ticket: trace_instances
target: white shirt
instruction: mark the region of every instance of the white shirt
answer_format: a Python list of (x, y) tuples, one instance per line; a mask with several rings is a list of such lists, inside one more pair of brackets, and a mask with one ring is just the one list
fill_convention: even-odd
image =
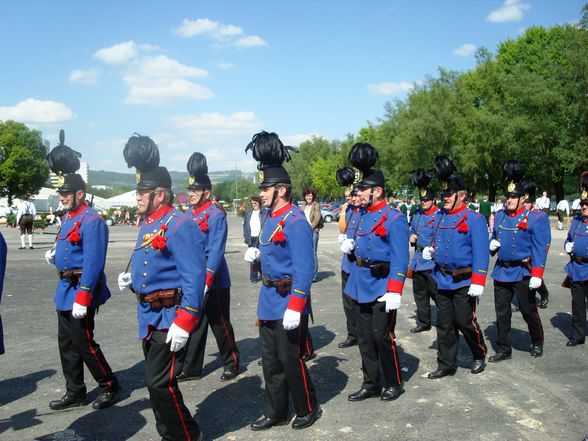
[(536, 199), (536, 208), (539, 209), (550, 209), (550, 199), (547, 197), (542, 196)]
[(18, 225), (23, 215), (28, 214), (34, 217), (36, 216), (36, 209), (34, 205), (34, 204), (29, 201), (21, 201), (21, 202), (18, 206), (16, 217), (16, 224)]
[(567, 200), (563, 199), (557, 205), (556, 209), (558, 210), (565, 211), (568, 216), (569, 216), (570, 209), (569, 204)]
[(258, 210), (252, 210), (251, 216), (250, 218), (249, 225), (251, 233), (251, 237), (259, 237), (260, 232), (261, 228), (260, 217), (260, 211)]
[(580, 198), (576, 198), (572, 203), (572, 205), (571, 209), (574, 210), (579, 210), (580, 208)]

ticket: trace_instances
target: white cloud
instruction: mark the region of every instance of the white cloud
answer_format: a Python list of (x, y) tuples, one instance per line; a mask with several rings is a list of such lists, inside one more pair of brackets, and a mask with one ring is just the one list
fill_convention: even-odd
[(246, 48), (258, 46), (269, 46), (269, 45), (266, 41), (261, 38), (257, 36), (249, 36), (241, 38), (240, 38), (235, 42), (235, 46), (243, 48)]
[(49, 125), (61, 123), (68, 121), (75, 117), (74, 112), (63, 103), (47, 100), (45, 101), (29, 98), (11, 107), (0, 107), (0, 120), (14, 120), (22, 123), (34, 125)]
[(148, 57), (144, 57), (136, 61), (129, 70), (134, 75), (146, 78), (153, 78), (162, 77), (173, 78), (178, 77), (183, 78), (188, 77), (203, 78), (208, 76), (208, 72), (203, 69), (184, 65), (175, 60), (163, 55)]
[(512, 22), (520, 21), (523, 17), (524, 12), (530, 10), (531, 6), (527, 3), (523, 3), (522, 0), (505, 0), (503, 5), (497, 9), (491, 12), (486, 18), (488, 21), (497, 23)]
[(259, 36), (248, 36), (241, 27), (233, 25), (220, 23), (206, 18), (193, 20), (187, 19), (182, 20), (181, 25), (172, 29), (172, 33), (184, 38), (189, 38), (199, 36), (206, 36), (223, 45), (235, 46), (241, 48), (247, 48), (259, 46), (269, 46), (269, 44)]
[(367, 88), (370, 93), (376, 95), (383, 95), (388, 96), (401, 94), (410, 90), (415, 86), (411, 83), (405, 82), (382, 82), (380, 83), (376, 83), (368, 84)]
[(469, 43), (465, 44), (464, 44), (457, 48), (453, 51), (454, 54), (460, 57), (468, 57), (474, 54), (477, 49), (477, 46), (473, 44)]
[[(100, 49), (94, 53), (94, 58), (102, 61), (108, 64), (123, 64), (137, 57), (139, 53), (139, 47), (132, 40), (127, 42), (114, 45), (110, 47)], [(142, 48), (153, 48), (150, 46), (142, 46)]]
[(305, 141), (309, 141), (315, 138), (319, 138), (322, 136), (317, 133), (307, 133), (303, 134), (287, 135), (280, 138), (285, 146), (286, 145), (296, 147)]
[(225, 115), (217, 113), (206, 113), (195, 115), (181, 115), (170, 118), (171, 125), (177, 128), (189, 131), (199, 140), (206, 141), (210, 141), (210, 138), (221, 138), (254, 133), (261, 128), (262, 124), (257, 118), (254, 112), (236, 112), (231, 114)]
[(226, 70), (233, 69), (237, 66), (233, 63), (227, 62), (222, 62), (217, 64), (217, 67), (223, 70)]
[(89, 86), (97, 85), (102, 73), (101, 69), (89, 69), (85, 70), (81, 69), (75, 69), (70, 73), (69, 78), (69, 82), (73, 84), (77, 84)]

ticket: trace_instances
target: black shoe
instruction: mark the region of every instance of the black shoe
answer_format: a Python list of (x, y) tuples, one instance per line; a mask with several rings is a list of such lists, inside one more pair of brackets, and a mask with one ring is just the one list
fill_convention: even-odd
[(493, 355), (494, 356), (489, 357), (488, 361), (494, 363), (509, 359), (511, 359), (511, 353), (502, 352), (498, 352)]
[(250, 426), (251, 430), (256, 431), (266, 430), (274, 426), (284, 425), (288, 423), (287, 419), (278, 419), (262, 416), (254, 421)]
[(548, 305), (549, 299), (547, 295), (545, 298), (542, 298), (539, 304), (539, 308), (544, 309), (546, 309)]
[(119, 391), (119, 387), (117, 387), (112, 390), (99, 393), (98, 397), (92, 404), (92, 409), (103, 409), (112, 406), (114, 403)]
[(456, 368), (450, 368), (448, 369), (438, 369), (434, 371), (429, 373), (428, 376), (429, 379), (437, 379), (442, 378), (446, 376), (454, 376), (457, 370)]
[(362, 401), (369, 398), (379, 395), (379, 392), (376, 390), (370, 390), (363, 388), (358, 391), (353, 393), (348, 396), (348, 400), (351, 401)]
[(34, 249), (34, 247), (32, 246), (30, 246), (29, 249)]
[(313, 359), (317, 356), (315, 352), (313, 352), (313, 353), (309, 355), (310, 354), (305, 354), (300, 358), (305, 362), (307, 362)]
[(533, 345), (531, 349), (531, 355), (533, 358), (537, 358), (542, 356), (543, 354), (543, 349), (541, 345)]
[(386, 388), (385, 388), (380, 397), (381, 401), (392, 401), (397, 399), (404, 391), (401, 386), (394, 386)]
[(182, 372), (176, 378), (176, 379), (178, 383), (192, 380), (199, 380), (203, 377), (200, 375), (189, 375)]
[(230, 369), (232, 368), (225, 367), (223, 373), (220, 378), (220, 381), (223, 382), (231, 380), (237, 377), (238, 373), (238, 369), (236, 370)]
[(18, 250), (23, 250), (26, 248), (24, 247), (19, 247)]
[(566, 344), (567, 347), (572, 347), (585, 344), (585, 339), (581, 339), (579, 340), (569, 340)]
[(311, 426), (320, 418), (322, 414), (322, 410), (320, 406), (316, 405), (312, 412), (302, 417), (298, 416), (295, 418), (292, 424), (292, 428), (297, 430), (306, 428)]
[(513, 306), (511, 310), (511, 312), (516, 312), (520, 311), (520, 308), (517, 306)]
[(473, 362), (471, 369), (471, 373), (473, 374), (477, 374), (482, 373), (485, 369), (486, 365), (485, 358), (481, 358), (483, 359), (475, 359)]
[(358, 344), (358, 340), (352, 337), (346, 337), (348, 338), (344, 341), (338, 344), (338, 348), (346, 348), (354, 346)]
[(419, 333), (431, 330), (431, 326), (429, 326), (420, 324), (410, 330), (410, 333)]
[(53, 410), (62, 410), (70, 408), (82, 406), (86, 404), (85, 400), (85, 396), (78, 397), (66, 394), (62, 398), (58, 400), (54, 400), (49, 403), (49, 407)]

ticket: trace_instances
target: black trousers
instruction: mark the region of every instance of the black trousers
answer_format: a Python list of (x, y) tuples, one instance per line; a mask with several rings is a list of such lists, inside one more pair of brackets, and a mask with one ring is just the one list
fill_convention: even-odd
[(476, 298), (468, 295), (468, 286), (455, 290), (438, 290), (436, 298), (438, 310), (437, 316), (438, 366), (441, 369), (457, 368), (457, 353), (459, 338), (459, 331), (461, 331), (472, 353), (474, 359), (483, 359), (487, 353), (487, 348), (485, 344), (482, 331), (476, 319)]
[(304, 416), (313, 411), (318, 405), (314, 386), (305, 363), (301, 360), (300, 347), (302, 342), (307, 340), (306, 333), (308, 329), (308, 315), (302, 315), (300, 326), (292, 330), (286, 331), (283, 327), (282, 320), (261, 321), (259, 326), (263, 372), (265, 383), (265, 389), (263, 409), (263, 413), (267, 417), (283, 420), (288, 417), (289, 394), (291, 395), (297, 416)]
[(301, 343), (300, 354), (302, 356), (309, 356), (313, 354), (314, 352), (314, 347), (311, 334), (310, 335), (308, 319), (302, 323), (301, 321), (301, 326), (305, 324), (307, 328), (304, 332), (306, 336), (306, 338), (299, 343)]
[(413, 284), (413, 293), (417, 309), (417, 325), (431, 326), (431, 313), (430, 300), (436, 301), (436, 293), (437, 289), (435, 280), (432, 276), (432, 270), (428, 270), (426, 271), (415, 271), (412, 278)]
[(357, 339), (357, 327), (355, 319), (354, 310), (354, 302), (352, 298), (348, 296), (344, 293), (344, 289), (349, 277), (349, 273), (341, 270), (342, 290), (342, 298), (343, 310), (346, 318), (347, 338)]
[(183, 350), (178, 352), (170, 352), (170, 345), (165, 343), (167, 331), (155, 330), (149, 340), (143, 340), (142, 344), (145, 360), (145, 378), (153, 411), (156, 419), (156, 427), (159, 434), (165, 441), (193, 441), (198, 438), (200, 430), (183, 401), (182, 395), (178, 387), (176, 377), (180, 372), (177, 360)]
[(71, 311), (58, 311), (58, 343), (62, 368), (66, 384), (67, 394), (78, 397), (86, 397), (86, 387), (84, 381), (84, 363), (88, 368), (91, 374), (98, 384), (100, 392), (106, 392), (118, 388), (118, 382), (102, 352), (101, 348), (94, 340), (94, 324), (95, 310), (88, 307), (88, 313), (83, 319), (72, 318)]
[(382, 367), (384, 378), (384, 387), (398, 386), (402, 384), (401, 370), (396, 347), (394, 332), (397, 310), (385, 312), (385, 302), (358, 303), (354, 300), (354, 313), (357, 326), (357, 332), (358, 344), (362, 360), (363, 382), (362, 387), (372, 391), (381, 389), (380, 380), (380, 366)]
[(529, 289), (529, 278), (525, 278), (517, 282), (494, 282), (494, 296), (497, 321), (497, 338), (496, 347), (499, 352), (511, 353), (512, 349), (511, 338), (511, 318), (512, 314), (511, 303), (513, 296), (516, 296), (518, 305), (524, 319), (527, 324), (531, 339), (532, 345), (543, 345), (544, 338), (542, 324), (538, 313), (538, 309), (535, 302), (535, 291)]
[(182, 371), (187, 375), (202, 375), (202, 372), (209, 324), (215, 337), (219, 351), (225, 367), (237, 372), (239, 368), (239, 362), (240, 356), (235, 341), (233, 328), (230, 319), (230, 288), (215, 288), (209, 290), (206, 296), (202, 315), (195, 331), (191, 334), (184, 354), (181, 358)]
[(585, 281), (577, 282), (570, 281), (572, 301), (572, 323), (573, 339), (578, 340), (585, 339), (586, 333), (586, 305), (588, 298), (588, 280)]
[(542, 300), (548, 298), (549, 294), (549, 292), (545, 284), (544, 280), (542, 280), (542, 282), (539, 288), (535, 290), (533, 290), (533, 296), (536, 292), (537, 293), (541, 296), (540, 297)]

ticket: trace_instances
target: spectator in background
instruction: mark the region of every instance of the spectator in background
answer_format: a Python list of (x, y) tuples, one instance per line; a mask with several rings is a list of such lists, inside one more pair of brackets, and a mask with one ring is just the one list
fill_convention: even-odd
[(29, 249), (33, 249), (33, 228), (34, 218), (36, 215), (36, 209), (33, 203), (29, 199), (29, 195), (25, 195), (21, 197), (21, 201), (18, 207), (16, 218), (16, 223), (20, 229), (21, 246), (19, 250), (25, 249), (25, 236), (28, 236), (28, 241)]
[[(261, 228), (261, 218), (260, 214), (261, 200), (260, 196), (252, 196), (250, 200), (252, 209), (245, 213), (243, 224), (243, 231), (244, 241), (247, 246), (258, 248), (259, 242), (259, 236)], [(250, 261), (250, 282), (255, 283), (261, 281), (261, 274), (259, 260)]]
[(576, 216), (580, 214), (581, 206), (581, 200), (579, 197), (573, 200), (571, 207), (571, 211), (573, 216)]
[(479, 213), (483, 215), (486, 219), (487, 224), (489, 225), (490, 223), (490, 217), (492, 213), (492, 208), (489, 202), (488, 201), (488, 197), (489, 196), (485, 195), (482, 200), (479, 204)]
[(537, 198), (535, 208), (543, 211), (549, 214), (550, 206), (551, 203), (546, 191), (544, 191), (541, 197)]
[(318, 266), (318, 260), (317, 256), (319, 236), (321, 217), (320, 206), (318, 202), (316, 202), (316, 191), (312, 188), (306, 188), (303, 192), (303, 197), (306, 203), (303, 209), (306, 218), (310, 224), (313, 231), (313, 241), (314, 265), (313, 282), (317, 282)]
[(569, 203), (565, 198), (558, 202), (558, 203), (556, 207), (558, 219), (558, 230), (563, 230), (564, 221), (566, 217), (569, 217), (570, 213), (570, 208)]

